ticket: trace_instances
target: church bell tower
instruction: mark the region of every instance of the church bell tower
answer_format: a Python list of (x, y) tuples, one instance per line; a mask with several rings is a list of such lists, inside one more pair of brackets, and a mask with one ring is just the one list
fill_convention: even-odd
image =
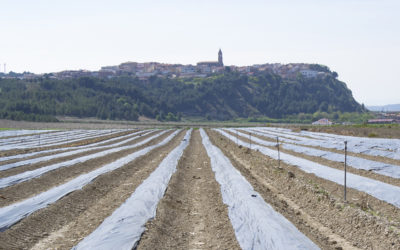
[(223, 60), (222, 53), (221, 49), (219, 49), (218, 56), (218, 60), (219, 66), (223, 66)]

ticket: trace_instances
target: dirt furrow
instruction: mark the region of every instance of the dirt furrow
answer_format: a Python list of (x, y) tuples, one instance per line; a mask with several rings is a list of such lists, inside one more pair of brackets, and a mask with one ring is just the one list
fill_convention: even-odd
[[(304, 233), (324, 249), (332, 249), (349, 246), (366, 249), (397, 249), (400, 244), (400, 209), (356, 190), (349, 189), (347, 194), (348, 202), (342, 202), (343, 190), (342, 186), (306, 173), (293, 166), (281, 162), (279, 169), (278, 162), (258, 152), (237, 146), (226, 138), (214, 131), (208, 131), (210, 138), (231, 160), (235, 166), (274, 209), (284, 215)], [(269, 188), (270, 185), (275, 189)]]
[[(158, 137), (143, 145), (136, 148), (124, 150), (117, 152), (81, 163), (66, 167), (62, 167), (46, 173), (41, 176), (6, 188), (0, 189), (0, 195), (3, 197), (0, 200), (0, 207), (6, 206), (18, 201), (28, 198), (56, 186), (66, 182), (82, 174), (89, 172), (106, 164), (114, 161), (126, 155), (130, 154), (150, 145), (158, 143), (172, 133), (172, 131)], [(144, 136), (138, 140), (135, 140), (134, 144), (147, 138), (149, 136)]]
[(178, 165), (177, 171), (172, 177), (164, 197), (158, 205), (156, 218), (152, 221), (146, 224), (146, 230), (141, 239), (137, 249), (240, 249), (235, 237), (234, 231), (230, 222), (228, 215), (227, 207), (223, 203), (219, 185), (216, 181), (210, 165), (210, 161), (204, 148), (201, 142), (201, 138), (198, 130), (194, 130), (190, 143)]
[[(400, 160), (393, 159), (385, 157), (379, 156), (374, 156), (360, 153), (356, 153), (348, 151), (348, 155), (351, 156), (367, 159), (368, 160), (377, 161), (389, 164), (398, 165), (400, 166)], [(330, 148), (327, 148), (316, 146), (303, 145), (299, 144), (299, 146), (312, 148), (325, 151), (341, 154), (344, 154), (344, 151)], [(259, 135), (252, 134), (252, 136), (255, 136), (259, 138), (268, 141), (275, 142), (277, 141), (271, 138)], [(240, 132), (248, 134), (249, 132), (244, 130), (240, 130)], [(316, 138), (311, 138), (314, 139)], [(344, 144), (343, 147), (344, 149)]]
[(10, 156), (14, 155), (27, 153), (38, 152), (51, 149), (64, 148), (67, 150), (69, 147), (82, 146), (114, 138), (132, 133), (138, 131), (136, 130), (133, 130), (129, 131), (125, 131), (109, 135), (101, 136), (93, 138), (90, 138), (84, 139), (70, 143), (69, 142), (65, 142), (65, 144), (58, 145), (52, 146), (47, 146), (43, 145), (40, 147), (34, 147), (27, 149), (21, 149), (9, 150), (1, 152), (0, 153), (0, 157)]
[(185, 132), (181, 132), (178, 136), (164, 146), (160, 147), (124, 166), (109, 173), (99, 176), (91, 183), (87, 185), (81, 190), (75, 191), (49, 206), (34, 213), (0, 234), (0, 249), (27, 249), (35, 246), (38, 249), (69, 249), (76, 244), (84, 237), (93, 231), (96, 227), (128, 198), (133, 193), (135, 189), (158, 165), (167, 154), (180, 143)]
[[(40, 135), (55, 133), (59, 131), (48, 131), (46, 132), (40, 133), (24, 134), (20, 135), (16, 135), (10, 136), (0, 137), (0, 140), (14, 138), (23, 137), (21, 138), (28, 136), (33, 136), (41, 134)], [(19, 130), (14, 130), (17, 131)]]
[[(39, 157), (48, 156), (60, 153), (76, 150), (78, 148), (71, 148), (70, 146), (64, 148), (59, 151), (55, 152), (48, 152), (40, 153), (40, 151), (38, 151), (36, 155), (25, 157), (23, 158), (13, 159), (6, 161), (1, 161), (2, 160), (3, 160), (0, 156), (0, 163), (2, 165), (13, 163), (25, 160), (34, 159)], [(106, 146), (112, 144), (117, 143), (123, 140), (136, 136), (137, 135), (133, 135), (125, 138), (122, 138), (122, 136), (131, 134), (139, 131), (129, 131), (131, 132), (121, 135), (123, 134), (116, 136), (110, 136), (110, 137), (100, 141), (98, 142), (104, 141), (104, 144), (98, 145), (99, 146)], [(116, 139), (115, 141), (109, 142), (105, 142), (105, 141), (110, 139)], [(141, 134), (146, 132), (144, 129)], [(116, 138), (120, 137), (120, 139)], [(94, 143), (89, 143), (92, 144)]]
[[(357, 169), (347, 165), (347, 172), (373, 179), (393, 185), (400, 186), (400, 179), (394, 178), (376, 173), (371, 171), (361, 169)], [(307, 155), (287, 150), (281, 147), (280, 151), (289, 154), (302, 158), (327, 166), (341, 170), (344, 170), (344, 163), (328, 160), (321, 157)], [(251, 135), (260, 139), (272, 142), (276, 142), (277, 141), (265, 140), (269, 138), (253, 134)], [(246, 142), (249, 142), (249, 138), (239, 136), (239, 139)], [(257, 143), (253, 141), (252, 143), (260, 145), (271, 149), (276, 150), (276, 148), (263, 145)], [(235, 134), (229, 131), (225, 131), (232, 135), (236, 136)], [(343, 152), (335, 152), (338, 153), (343, 154), (343, 162), (344, 160), (344, 156)], [(319, 148), (319, 150), (329, 151), (329, 150)], [(354, 156), (358, 157), (360, 156), (355, 154)], [(301, 147), (307, 147), (306, 145)], [(311, 148), (316, 148), (315, 146)]]
[[(44, 166), (47, 166), (58, 163), (63, 162), (74, 159), (80, 157), (88, 155), (107, 150), (112, 148), (114, 147), (109, 147), (111, 148), (95, 149), (68, 156), (60, 157), (56, 157), (52, 159), (45, 161), (37, 163), (32, 164), (28, 164), (21, 166), (2, 171), (0, 171), (0, 178), (2, 178), (14, 175), (28, 171), (34, 170), (40, 168)], [(124, 145), (120, 145), (120, 146), (131, 145), (136, 143), (142, 140), (155, 134), (156, 132), (143, 136), (138, 138)], [(47, 154), (47, 156), (56, 155), (61, 152), (55, 152), (51, 154)], [(34, 157), (32, 158), (36, 158), (38, 157)], [(129, 138), (124, 138), (127, 139)]]

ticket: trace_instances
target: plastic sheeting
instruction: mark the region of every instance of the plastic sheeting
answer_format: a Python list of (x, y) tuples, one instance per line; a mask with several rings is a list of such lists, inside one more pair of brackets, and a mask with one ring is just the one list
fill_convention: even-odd
[[(59, 148), (40, 151), (29, 153), (14, 155), (0, 158), (0, 162), (5, 161), (17, 159), (21, 159), (23, 158), (30, 157), (47, 153), (52, 153), (66, 151), (78, 149), (87, 148), (101, 145), (107, 143), (114, 142), (112, 141), (123, 139), (140, 133), (144, 133), (149, 131), (153, 131), (155, 130), (151, 130), (145, 131), (147, 130), (143, 130), (134, 133), (114, 138), (103, 141), (98, 142), (85, 145), (81, 146), (76, 146), (64, 148)], [(1, 171), (1, 166), (0, 169)]]
[(118, 133), (125, 130), (119, 130), (115, 131), (109, 130), (101, 131), (103, 130), (93, 130), (89, 131), (71, 130), (73, 131), (51, 133), (49, 134), (42, 134), (30, 136), (0, 140), (0, 150), (6, 150), (21, 149), (26, 148), (39, 147), (43, 145), (50, 146), (62, 145), (63, 144), (75, 142), (91, 138), (95, 138), (101, 136), (109, 135), (113, 134)]
[(101, 175), (119, 168), (125, 165), (139, 157), (144, 155), (154, 149), (162, 146), (169, 142), (172, 138), (176, 136), (179, 131), (175, 131), (161, 142), (158, 144), (147, 147), (115, 161), (88, 173), (79, 176), (74, 179), (63, 184), (41, 193), (38, 195), (20, 202), (4, 207), (0, 208), (0, 232), (5, 230), (22, 219), (34, 212), (49, 205), (50, 204), (58, 200), (64, 196), (76, 190), (80, 189), (89, 183), (97, 177)]
[[(389, 164), (381, 162), (364, 159), (359, 157), (351, 156), (347, 156), (347, 165), (357, 169), (361, 169), (375, 172), (375, 173), (387, 176), (394, 178), (400, 178), (400, 166), (396, 165)], [(337, 162), (344, 162), (344, 154), (342, 154), (306, 147), (290, 144), (281, 144), (282, 148), (307, 155), (312, 156), (320, 157), (329, 160)], [(262, 145), (270, 146), (274, 146), (274, 143), (257, 138), (253, 136), (252, 140)], [(283, 138), (280, 138), (280, 142), (287, 142), (291, 143), (294, 141)], [(254, 130), (249, 131), (258, 135), (265, 136), (265, 134), (258, 132)], [(248, 135), (239, 132), (239, 135), (244, 136)], [(228, 130), (233, 132), (232, 128)]]
[[(376, 198), (391, 204), (399, 208), (400, 208), (400, 187), (399, 187), (375, 180), (350, 173), (347, 173), (347, 187), (355, 189), (359, 191), (367, 193)], [(280, 154), (281, 160), (288, 164), (295, 166), (308, 173), (312, 173), (319, 177), (336, 183), (343, 186), (344, 180), (344, 171), (336, 169), (304, 159), (281, 152)], [(278, 159), (278, 155), (277, 151), (258, 145), (252, 145), (252, 149), (257, 149), (262, 153), (274, 159)], [(237, 138), (219, 129), (215, 129), (220, 133), (235, 143)], [(251, 146), (248, 143), (238, 140), (238, 144), (247, 147)]]
[(72, 138), (76, 136), (83, 136), (88, 133), (93, 134), (93, 131), (72, 130), (70, 131), (60, 131), (52, 133), (40, 134), (29, 135), (11, 138), (0, 139), (0, 144), (1, 146), (6, 145), (21, 146), (25, 144), (33, 144), (31, 143), (37, 144), (34, 142), (38, 141), (38, 138), (46, 142), (53, 142), (58, 138), (65, 138), (70, 137)]
[[(344, 146), (344, 141), (348, 141), (348, 151), (356, 153), (359, 153), (368, 155), (386, 157), (394, 159), (400, 159), (400, 140), (398, 139), (369, 138), (348, 136), (334, 135), (319, 133), (303, 131), (301, 134), (292, 132), (285, 132), (284, 136), (293, 139), (298, 140), (298, 142), (293, 142), (293, 143), (305, 145), (310, 146), (315, 146), (334, 149), (343, 150)], [(275, 129), (269, 128), (258, 128), (258, 130), (268, 134), (278, 136), (282, 136), (281, 132), (277, 131), (274, 132)], [(305, 135), (310, 136), (316, 138), (314, 139), (303, 137)], [(291, 134), (291, 136), (286, 135)]]
[(259, 193), (255, 192), (253, 188), (241, 174), (232, 165), (228, 158), (215, 146), (210, 141), (204, 130), (200, 130), (203, 141), (203, 144), (211, 161), (211, 167), (215, 173), (216, 181), (220, 184), (223, 201), (228, 207), (229, 215), (232, 225), (235, 231), (236, 237), (240, 245), (244, 249), (320, 249), (313, 242), (304, 235), (290, 222), (283, 216), (277, 212), (268, 204), (263, 200)]
[[(357, 169), (361, 169), (374, 172), (376, 173), (394, 178), (400, 178), (400, 166), (374, 161), (352, 156), (347, 156), (347, 165)], [(307, 148), (289, 144), (284, 144), (283, 147), (285, 149), (304, 154), (312, 156), (317, 156), (329, 160), (339, 162), (344, 162), (344, 154), (340, 154), (326, 151), (319, 150), (311, 148)]]
[(181, 144), (168, 154), (158, 167), (141, 185), (137, 187), (135, 191), (119, 208), (114, 211), (112, 215), (105, 219), (99, 227), (89, 235), (82, 240), (78, 245), (73, 248), (74, 250), (83, 249), (102, 249), (106, 250), (110, 249), (129, 250), (135, 247), (145, 229), (145, 223), (149, 220), (155, 217), (157, 205), (161, 198), (163, 197), (171, 177), (176, 170), (177, 164), (189, 142), (191, 131), (190, 129), (186, 134)]
[[(21, 136), (17, 137), (9, 138), (4, 138), (0, 139), (0, 146), (11, 146), (15, 147), (16, 146), (20, 146), (29, 143), (33, 143), (37, 141), (38, 141), (39, 136), (42, 140), (47, 140), (51, 138), (64, 137), (67, 133), (71, 133), (71, 131), (57, 131), (53, 133), (42, 133), (38, 134)], [(79, 130), (78, 131), (74, 131), (74, 133), (81, 133)]]
[[(71, 151), (45, 156), (35, 158), (3, 165), (0, 166), (0, 171), (3, 171), (9, 169), (26, 165), (34, 164), (59, 158), (69, 156), (71, 156), (89, 151), (101, 149), (105, 149), (115, 147), (127, 143), (136, 139), (141, 136), (136, 136), (122, 141), (114, 144), (103, 146), (95, 146), (97, 145), (107, 143), (125, 138), (129, 136), (130, 137), (139, 133), (143, 133), (142, 131), (138, 132), (132, 134), (121, 137), (115, 138), (109, 140), (96, 143), (79, 147), (75, 147), (72, 149), (77, 149)], [(15, 159), (15, 157), (4, 157), (9, 159), (11, 158)], [(0, 160), (4, 160), (2, 157)], [(35, 152), (38, 153), (43, 153), (41, 152)], [(65, 150), (64, 148), (60, 150)]]
[(16, 136), (20, 136), (32, 134), (37, 134), (49, 132), (54, 132), (57, 130), (6, 130), (4, 131), (0, 131), (0, 138), (5, 137)]
[(0, 189), (6, 187), (30, 180), (30, 179), (37, 178), (47, 172), (63, 167), (68, 167), (76, 164), (85, 162), (89, 160), (94, 159), (99, 157), (103, 157), (109, 154), (117, 152), (124, 150), (131, 149), (142, 145), (152, 140), (166, 132), (167, 131), (162, 131), (164, 132), (159, 133), (148, 138), (140, 142), (133, 145), (119, 147), (110, 149), (92, 154), (80, 157), (70, 160), (64, 162), (56, 163), (51, 165), (28, 171), (15, 175), (3, 178), (0, 179)]

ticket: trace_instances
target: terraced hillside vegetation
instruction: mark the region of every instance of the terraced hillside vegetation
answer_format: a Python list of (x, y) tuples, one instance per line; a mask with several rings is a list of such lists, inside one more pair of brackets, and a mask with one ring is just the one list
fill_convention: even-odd
[[(400, 139), (391, 139), (359, 137), (267, 127), (240, 128), (196, 129), (124, 129), (102, 130), (42, 130), (0, 131), (0, 249), (238, 249), (400, 249)], [(347, 197), (344, 201), (344, 145), (347, 141)]]

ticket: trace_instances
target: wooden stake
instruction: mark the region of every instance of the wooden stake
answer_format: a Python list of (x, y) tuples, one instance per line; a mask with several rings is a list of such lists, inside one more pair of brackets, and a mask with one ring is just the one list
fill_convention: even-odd
[(280, 154), (279, 141), (279, 137), (277, 137), (277, 143), (278, 157), (278, 168), (280, 168)]
[(238, 131), (236, 129), (236, 140), (237, 138), (236, 142), (238, 146)]
[(251, 138), (251, 133), (249, 133), (250, 141), (250, 151), (251, 149), (251, 143), (252, 145)]
[(344, 142), (345, 146), (345, 152), (344, 169), (344, 201), (346, 201), (347, 189), (346, 191), (347, 173), (347, 141)]

